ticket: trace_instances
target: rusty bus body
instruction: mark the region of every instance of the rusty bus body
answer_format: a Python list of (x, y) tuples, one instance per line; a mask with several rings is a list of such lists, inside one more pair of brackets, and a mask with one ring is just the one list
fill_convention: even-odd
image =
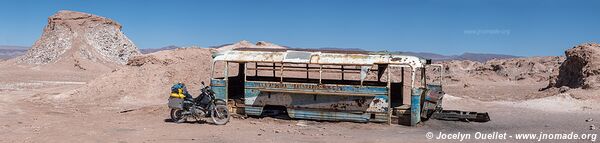
[[(213, 60), (210, 86), (215, 92), (217, 98), (226, 99), (232, 108), (240, 110), (244, 114), (257, 116), (263, 114), (267, 107), (280, 107), (290, 118), (318, 120), (366, 122), (384, 122), (391, 123), (405, 114), (411, 126), (420, 122), (422, 118), (427, 118), (438, 107), (443, 96), (441, 76), (438, 84), (426, 84), (425, 67), (435, 67), (441, 69), (441, 65), (434, 65), (424, 59), (412, 56), (399, 55), (383, 53), (298, 50), (272, 49), (238, 49), (215, 54)], [(401, 69), (402, 80), (400, 83), (392, 81), (392, 76), (396, 74), (390, 69)], [(410, 74), (410, 79), (404, 79), (405, 68)], [(410, 96), (402, 95), (408, 92)], [(417, 74), (421, 75), (418, 79)], [(220, 68), (224, 70), (216, 70)]]

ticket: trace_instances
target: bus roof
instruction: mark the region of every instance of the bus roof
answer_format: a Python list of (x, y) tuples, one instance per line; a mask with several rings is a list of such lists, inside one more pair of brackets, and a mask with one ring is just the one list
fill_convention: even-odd
[(420, 67), (424, 67), (426, 63), (426, 60), (415, 56), (411, 56), (386, 53), (380, 53), (361, 51), (351, 51), (329, 50), (295, 49), (264, 49), (266, 48), (258, 49), (243, 48), (215, 54), (213, 61), (220, 61), (245, 62), (264, 62), (287, 63), (319, 64), (336, 65), (366, 65), (381, 64), (404, 65), (409, 65), (414, 68)]

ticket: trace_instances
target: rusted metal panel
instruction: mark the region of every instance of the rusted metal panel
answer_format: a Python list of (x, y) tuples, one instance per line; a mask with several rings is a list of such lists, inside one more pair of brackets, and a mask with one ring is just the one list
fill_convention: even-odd
[(441, 85), (436, 85), (428, 84), (424, 96), (424, 101), (422, 101), (423, 105), (421, 113), (421, 117), (424, 118), (430, 118), (433, 113), (439, 110), (442, 110), (442, 100), (445, 93), (443, 92), (442, 87)]
[(280, 51), (274, 51), (256, 50), (252, 51), (244, 50), (232, 50), (221, 53), (217, 53), (213, 60), (218, 61), (252, 62), (271, 62), (282, 63), (280, 62), (293, 63), (318, 64), (350, 65), (362, 65), (385, 64), (390, 64), (409, 65), (414, 68), (424, 67), (426, 63), (426, 60), (418, 57), (403, 55), (381, 54), (373, 54), (357, 53), (353, 54), (343, 53), (324, 53), (316, 51), (298, 51), (292, 50)]
[(388, 110), (389, 105), (388, 96), (382, 95), (381, 95), (374, 98), (373, 99), (371, 103), (370, 101), (369, 108), (365, 111), (370, 112), (387, 112)]
[(443, 110), (433, 114), (431, 118), (440, 120), (459, 121), (466, 121), (471, 122), (469, 121), (482, 122), (486, 122), (490, 121), (490, 118), (488, 113), (486, 112), (482, 113), (466, 111), (450, 110)]
[[(290, 117), (304, 119), (327, 120), (349, 120), (361, 122), (364, 121), (387, 121), (388, 102), (387, 87), (374, 87), (346, 85), (311, 85), (308, 83), (273, 83), (265, 82), (251, 81), (246, 83), (245, 107), (262, 107), (268, 105), (273, 105), (284, 106), (288, 108), (288, 113), (291, 110), (303, 112), (294, 112), (290, 113)], [(373, 96), (351, 96), (357, 93), (365, 93), (373, 94)], [(299, 91), (297, 92), (279, 92), (281, 91)], [(371, 114), (378, 115), (372, 119)], [(261, 90), (268, 88), (272, 90)], [(309, 94), (311, 93), (320, 93), (318, 94)], [(381, 113), (385, 116), (380, 116)]]
[(397, 55), (391, 55), (389, 64), (404, 64), (409, 65), (414, 68), (420, 68), (425, 66), (426, 64), (426, 60), (418, 57), (413, 56)]
[(440, 85), (427, 84), (427, 88), (428, 92), (425, 97), (425, 101), (429, 101), (435, 103), (436, 103), (444, 97), (442, 96), (446, 93), (442, 90), (442, 86)]
[(376, 55), (354, 54), (321, 54), (318, 61), (312, 61), (310, 62), (321, 64), (339, 64), (360, 65), (371, 65), (377, 63), (388, 63), (389, 61), (389, 55)]

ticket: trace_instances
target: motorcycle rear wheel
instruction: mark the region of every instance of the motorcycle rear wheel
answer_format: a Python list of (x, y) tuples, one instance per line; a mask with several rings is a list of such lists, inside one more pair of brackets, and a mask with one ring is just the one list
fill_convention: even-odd
[(211, 117), (213, 121), (214, 124), (219, 125), (223, 125), (227, 123), (230, 119), (229, 111), (228, 110), (226, 105), (215, 105), (215, 106), (211, 112)]
[(184, 111), (180, 109), (171, 109), (170, 114), (171, 120), (176, 123), (182, 123), (186, 121), (187, 120), (186, 117), (184, 117), (183, 113)]

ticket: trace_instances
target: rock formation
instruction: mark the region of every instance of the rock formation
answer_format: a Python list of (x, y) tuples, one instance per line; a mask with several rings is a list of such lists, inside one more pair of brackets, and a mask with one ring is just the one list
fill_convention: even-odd
[(600, 85), (600, 44), (590, 43), (586, 44), (578, 45), (570, 49), (565, 52), (566, 60), (560, 65), (559, 70), (559, 75), (550, 80), (549, 87), (560, 87), (565, 86), (571, 88), (593, 89), (597, 89)]
[(62, 10), (53, 15), (48, 18), (48, 24), (44, 29), (41, 38), (35, 42), (31, 49), (24, 55), (17, 59), (17, 63), (40, 64), (59, 63), (64, 62), (76, 64), (84, 60), (90, 63), (99, 63), (122, 64), (127, 63), (128, 59), (134, 55), (140, 54), (138, 49), (121, 31), (122, 26), (118, 23), (110, 19), (90, 14), (79, 12)]
[(523, 58), (501, 59), (495, 59), (482, 63), (474, 61), (464, 60), (460, 60), (444, 61), (440, 63), (444, 65), (445, 69), (446, 78), (448, 78), (452, 81), (456, 81), (469, 79), (473, 79), (493, 81), (516, 81), (527, 80), (535, 82), (546, 82), (550, 76), (559, 74), (557, 68), (564, 59), (564, 57), (552, 56), (547, 57), (535, 57)]

